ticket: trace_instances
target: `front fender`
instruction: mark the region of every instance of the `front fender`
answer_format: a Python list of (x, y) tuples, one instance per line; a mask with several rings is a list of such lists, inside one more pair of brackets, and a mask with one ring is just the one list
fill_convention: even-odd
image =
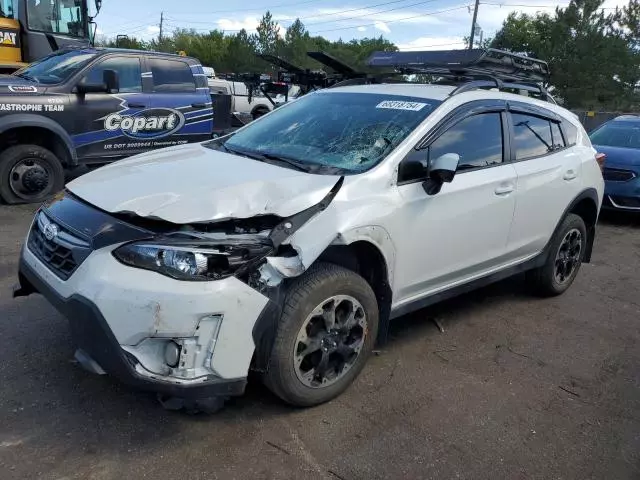
[(77, 153), (70, 136), (64, 128), (58, 123), (50, 118), (38, 115), (26, 113), (27, 114), (12, 114), (8, 116), (0, 118), (0, 134), (4, 133), (12, 129), (33, 127), (46, 129), (61, 139), (69, 153), (69, 157), (71, 160), (71, 166), (77, 165)]

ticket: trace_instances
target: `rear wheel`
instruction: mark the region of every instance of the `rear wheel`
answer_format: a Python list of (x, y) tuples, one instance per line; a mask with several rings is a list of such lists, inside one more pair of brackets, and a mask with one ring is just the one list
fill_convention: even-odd
[(64, 186), (64, 170), (60, 161), (51, 151), (36, 145), (18, 145), (7, 148), (0, 155), (0, 196), (7, 204), (30, 203), (40, 202), (61, 190)]
[(527, 272), (527, 281), (535, 292), (544, 296), (553, 296), (562, 294), (570, 287), (578, 273), (586, 250), (587, 234), (585, 223), (580, 216), (573, 214), (568, 214), (554, 235), (552, 241), (549, 255), (545, 264), (537, 269)]
[(297, 406), (313, 406), (330, 400), (344, 391), (360, 373), (372, 351), (378, 328), (378, 307), (374, 293), (369, 284), (360, 276), (354, 272), (332, 264), (321, 264), (309, 270), (293, 284), (288, 292), (265, 379), (267, 386), (284, 401)]

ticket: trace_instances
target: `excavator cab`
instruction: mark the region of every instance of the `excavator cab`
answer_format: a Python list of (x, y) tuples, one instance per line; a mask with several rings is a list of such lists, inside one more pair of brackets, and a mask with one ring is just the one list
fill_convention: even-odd
[[(0, 0), (0, 73), (10, 73), (36, 60), (64, 47), (80, 46), (88, 46), (91, 42), (90, 28), (92, 19), (89, 17), (88, 0)], [(95, 12), (99, 11), (101, 0), (95, 0)]]

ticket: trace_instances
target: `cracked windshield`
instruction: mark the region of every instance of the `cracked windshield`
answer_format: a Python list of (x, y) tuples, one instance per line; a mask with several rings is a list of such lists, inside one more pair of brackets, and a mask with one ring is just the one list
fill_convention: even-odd
[(253, 125), (237, 133), (224, 143), (224, 147), (233, 153), (267, 155), (271, 157), (282, 157), (320, 171), (327, 168), (338, 169), (353, 173), (361, 172), (372, 168), (401, 143), (434, 109), (441, 102), (430, 99), (369, 93), (328, 93), (318, 92), (294, 102)]

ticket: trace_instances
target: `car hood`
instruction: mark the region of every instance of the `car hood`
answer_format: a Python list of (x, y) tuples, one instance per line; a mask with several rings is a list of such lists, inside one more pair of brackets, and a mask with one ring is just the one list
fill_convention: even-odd
[(140, 216), (164, 220), (178, 224), (217, 221), (234, 218), (248, 218), (253, 216), (270, 214), (286, 217), (305, 209), (321, 201), (338, 180), (337, 176), (310, 174), (207, 148), (198, 143), (167, 148), (139, 155), (107, 165), (74, 180), (66, 186), (72, 193), (101, 209), (113, 213), (132, 213)]
[(640, 166), (640, 149), (625, 148), (608, 146), (594, 145), (593, 146), (597, 152), (606, 154), (605, 165), (610, 164), (634, 166)]

